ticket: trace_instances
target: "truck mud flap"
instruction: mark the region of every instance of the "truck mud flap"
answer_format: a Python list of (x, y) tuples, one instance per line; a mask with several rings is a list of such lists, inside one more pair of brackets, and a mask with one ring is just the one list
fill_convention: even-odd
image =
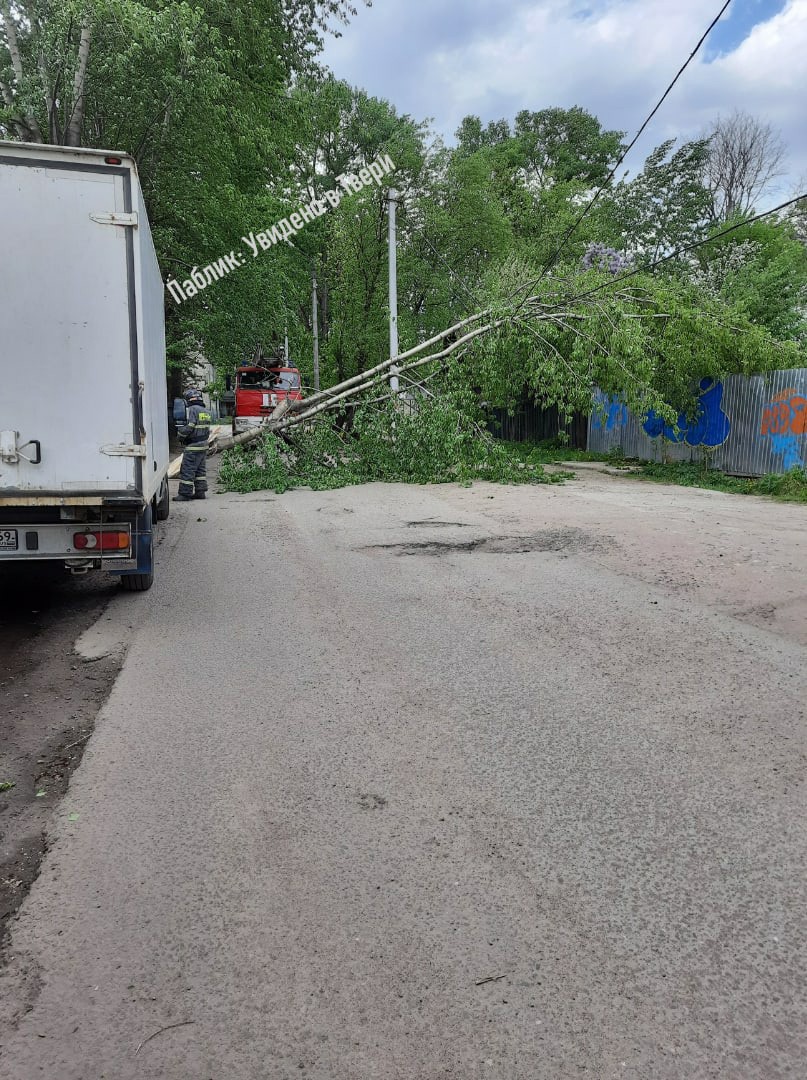
[(127, 591), (147, 591), (153, 583), (154, 574), (153, 551), (153, 518), (151, 504), (136, 518), (134, 536), (137, 564), (136, 568), (127, 570), (116, 570), (110, 571), (120, 577), (123, 589)]

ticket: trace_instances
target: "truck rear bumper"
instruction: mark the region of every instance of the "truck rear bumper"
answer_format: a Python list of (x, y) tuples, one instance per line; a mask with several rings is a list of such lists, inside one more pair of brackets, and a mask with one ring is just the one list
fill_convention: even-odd
[(0, 507), (50, 508), (55, 507), (112, 507), (125, 506), (142, 507), (144, 500), (138, 493), (132, 491), (124, 492), (119, 491), (66, 494), (62, 491), (32, 491), (28, 489), (6, 488), (0, 490)]
[[(99, 564), (113, 564), (117, 569), (136, 565), (133, 553), (131, 529), (128, 523), (120, 522), (108, 525), (102, 525), (76, 521), (47, 524), (27, 522), (0, 522), (0, 564), (23, 561), (59, 560), (72, 565)], [(127, 546), (111, 550), (104, 549), (99, 537), (105, 533), (128, 536)], [(83, 542), (85, 546), (77, 546), (77, 538), (87, 537)]]

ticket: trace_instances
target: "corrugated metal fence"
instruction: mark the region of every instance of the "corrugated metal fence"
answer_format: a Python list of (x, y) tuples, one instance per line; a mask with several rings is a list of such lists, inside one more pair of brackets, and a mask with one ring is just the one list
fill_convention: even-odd
[(618, 400), (598, 395), (606, 416), (595, 413), (589, 418), (588, 450), (604, 452), (620, 446), (626, 456), (655, 461), (701, 461), (707, 454), (712, 466), (732, 475), (753, 476), (785, 472), (794, 467), (807, 467), (807, 368), (775, 371), (762, 376), (728, 376), (721, 384), (706, 380), (701, 383), (700, 410), (697, 420), (688, 423), (685, 416), (679, 417), (677, 433), (652, 414), (643, 422), (638, 419)]
[(538, 442), (554, 439), (563, 431), (568, 438), (568, 445), (575, 448), (586, 449), (588, 418), (584, 413), (575, 414), (570, 425), (566, 426), (555, 407), (541, 407), (528, 400), (524, 400), (511, 414), (507, 410), (496, 408), (491, 410), (490, 429), (496, 436), (512, 442)]

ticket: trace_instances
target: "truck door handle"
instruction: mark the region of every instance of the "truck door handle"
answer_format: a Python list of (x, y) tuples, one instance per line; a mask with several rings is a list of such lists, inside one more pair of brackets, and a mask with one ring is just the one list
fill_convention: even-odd
[[(36, 465), (41, 463), (41, 445), (40, 440), (30, 440), (18, 448), (18, 454), (30, 463)], [(20, 452), (27, 446), (31, 446), (35, 447), (35, 457), (30, 458)]]

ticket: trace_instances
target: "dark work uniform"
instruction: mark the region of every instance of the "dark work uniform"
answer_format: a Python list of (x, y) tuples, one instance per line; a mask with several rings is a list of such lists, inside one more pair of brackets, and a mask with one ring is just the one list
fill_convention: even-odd
[(189, 407), (185, 426), (178, 428), (178, 435), (185, 445), (180, 472), (179, 494), (186, 496), (200, 495), (206, 492), (208, 487), (206, 477), (206, 458), (212, 418), (204, 405), (193, 404)]

